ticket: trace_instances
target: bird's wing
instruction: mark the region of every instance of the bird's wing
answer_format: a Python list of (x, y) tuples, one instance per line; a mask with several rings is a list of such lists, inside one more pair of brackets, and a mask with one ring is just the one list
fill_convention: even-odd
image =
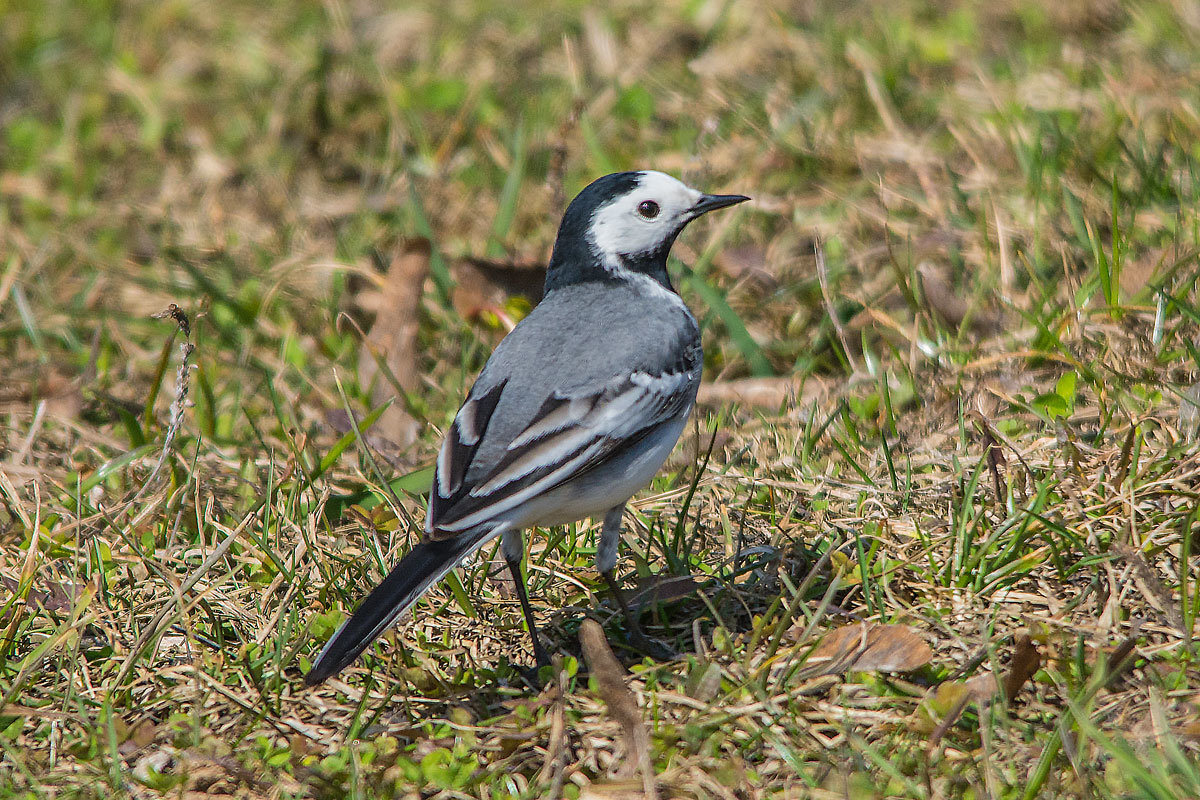
[(465, 479), (505, 388), (504, 381), (468, 399), (457, 416), (443, 444), (437, 462), (426, 529), (432, 539), (444, 539), (475, 528), (535, 496), (575, 478), (689, 409), (694, 396), (694, 371), (665, 372), (657, 375), (640, 370), (613, 380), (593, 391), (553, 392), (487, 471), (475, 470), (476, 480)]

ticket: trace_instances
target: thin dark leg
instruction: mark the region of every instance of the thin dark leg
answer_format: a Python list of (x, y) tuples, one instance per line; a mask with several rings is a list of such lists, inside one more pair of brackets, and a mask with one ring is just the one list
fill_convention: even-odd
[(512, 574), (532, 643), (536, 663), (538, 668), (551, 665), (550, 659), (540, 642), (536, 625), (521, 570), (521, 559), (505, 559)]
[(673, 652), (662, 644), (646, 636), (637, 619), (631, 612), (623, 592), (616, 579), (612, 570), (602, 573), (623, 614), (629, 634), (629, 643), (635, 649), (660, 660), (668, 660), (676, 656)]

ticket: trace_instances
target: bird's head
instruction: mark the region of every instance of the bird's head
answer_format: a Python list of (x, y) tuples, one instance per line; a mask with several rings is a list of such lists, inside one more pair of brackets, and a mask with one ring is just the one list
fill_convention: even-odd
[(612, 173), (598, 179), (582, 190), (570, 204), (561, 223), (547, 275), (546, 291), (585, 281), (619, 279), (632, 273), (646, 275), (671, 289), (666, 269), (667, 255), (677, 236), (688, 223), (707, 212), (749, 200), (744, 195), (705, 195), (661, 171)]

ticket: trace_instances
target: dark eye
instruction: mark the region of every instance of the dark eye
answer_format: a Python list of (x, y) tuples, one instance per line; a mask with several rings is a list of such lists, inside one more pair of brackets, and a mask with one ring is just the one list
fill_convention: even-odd
[(660, 212), (660, 207), (656, 202), (648, 200), (640, 203), (637, 210), (640, 216), (648, 220), (656, 218)]

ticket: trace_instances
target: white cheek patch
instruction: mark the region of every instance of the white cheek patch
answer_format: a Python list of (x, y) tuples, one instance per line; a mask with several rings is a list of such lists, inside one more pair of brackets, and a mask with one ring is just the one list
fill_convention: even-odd
[[(608, 266), (617, 266), (617, 256), (630, 256), (654, 251), (676, 232), (684, 221), (683, 217), (702, 195), (674, 178), (659, 172), (646, 171), (640, 174), (637, 188), (623, 196), (615, 198), (594, 213), (588, 235)], [(660, 211), (654, 219), (647, 220), (638, 213), (638, 206), (645, 201), (652, 201), (658, 204)]]
[(655, 220), (648, 221), (638, 218), (635, 211), (629, 208), (626, 200), (622, 198), (598, 210), (593, 220), (590, 235), (598, 251), (607, 258), (618, 255), (631, 255), (651, 251), (662, 241), (664, 232), (670, 229), (673, 223), (664, 210)]

